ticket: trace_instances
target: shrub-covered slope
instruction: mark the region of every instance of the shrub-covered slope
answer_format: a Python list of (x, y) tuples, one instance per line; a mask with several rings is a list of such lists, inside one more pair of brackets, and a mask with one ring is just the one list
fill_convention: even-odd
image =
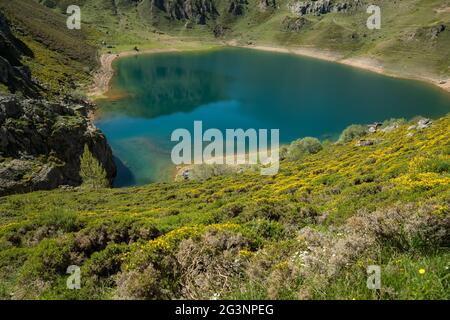
[[(391, 122), (386, 128), (363, 138), (371, 143), (343, 142), (339, 144), (326, 144), (316, 153), (282, 161), (279, 174), (270, 178), (251, 171), (202, 180), (179, 183), (161, 183), (138, 187), (95, 191), (82, 189), (45, 191), (0, 198), (0, 297), (5, 298), (142, 298), (146, 299), (199, 298), (289, 298), (400, 299), (425, 298), (449, 299), (450, 233), (449, 209), (450, 197), (450, 117), (446, 116), (426, 128), (410, 127), (418, 121), (396, 125)], [(381, 265), (382, 287), (378, 294), (366, 288), (367, 265)], [(81, 266), (81, 290), (70, 290), (66, 287), (68, 265)]]

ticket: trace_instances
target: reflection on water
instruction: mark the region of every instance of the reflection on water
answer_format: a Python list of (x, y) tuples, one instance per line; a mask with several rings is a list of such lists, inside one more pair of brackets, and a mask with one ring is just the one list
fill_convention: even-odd
[(108, 112), (135, 117), (152, 118), (177, 112), (189, 112), (202, 105), (227, 99), (225, 90), (227, 81), (227, 77), (203, 70), (195, 69), (193, 65), (188, 67), (173, 65), (173, 60), (162, 56), (155, 60), (149, 60), (139, 56), (132, 59), (120, 60), (113, 86), (117, 84), (126, 84), (127, 94), (120, 99), (113, 97), (112, 101), (108, 106)]

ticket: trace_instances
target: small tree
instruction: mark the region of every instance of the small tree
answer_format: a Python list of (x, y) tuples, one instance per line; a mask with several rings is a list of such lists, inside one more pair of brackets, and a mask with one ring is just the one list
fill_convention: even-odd
[(109, 182), (107, 178), (106, 172), (101, 163), (92, 155), (86, 143), (82, 156), (80, 158), (80, 176), (82, 180), (82, 184), (84, 187), (96, 189), (109, 187)]

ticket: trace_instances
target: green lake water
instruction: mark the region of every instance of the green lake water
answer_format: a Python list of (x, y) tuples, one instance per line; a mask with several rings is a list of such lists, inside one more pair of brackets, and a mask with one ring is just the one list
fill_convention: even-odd
[(434, 118), (444, 115), (450, 111), (450, 95), (430, 85), (415, 81), (392, 78), (334, 63), (287, 54), (265, 52), (248, 49), (227, 48), (218, 50), (200, 52), (151, 54), (123, 58), (113, 63), (116, 73), (112, 81), (111, 99), (99, 101), (100, 106), (96, 124), (105, 134), (113, 150), (119, 170), (115, 186), (138, 185), (156, 181), (166, 181), (172, 178), (174, 168), (170, 159), (171, 148), (177, 143), (169, 141), (172, 131), (178, 128), (193, 130), (193, 121), (203, 120), (203, 131), (209, 128), (228, 129), (280, 129), (280, 143), (287, 143), (303, 136), (312, 136), (322, 139), (335, 139), (344, 128), (351, 124), (366, 124), (393, 118), (411, 118), (418, 115)]

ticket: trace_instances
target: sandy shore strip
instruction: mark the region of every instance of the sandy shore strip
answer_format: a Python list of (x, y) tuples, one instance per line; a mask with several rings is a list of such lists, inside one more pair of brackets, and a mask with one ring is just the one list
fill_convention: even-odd
[(319, 49), (312, 47), (304, 47), (294, 48), (259, 45), (241, 45), (232, 41), (227, 43), (227, 45), (237, 47), (274, 52), (287, 53), (310, 57), (346, 65), (362, 69), (392, 77), (424, 81), (434, 85), (450, 93), (450, 78), (444, 79), (440, 79), (432, 77), (422, 76), (419, 75), (415, 77), (401, 75), (387, 70), (383, 67), (382, 63), (374, 59), (367, 57), (360, 57), (344, 58), (343, 55), (330, 51)]

